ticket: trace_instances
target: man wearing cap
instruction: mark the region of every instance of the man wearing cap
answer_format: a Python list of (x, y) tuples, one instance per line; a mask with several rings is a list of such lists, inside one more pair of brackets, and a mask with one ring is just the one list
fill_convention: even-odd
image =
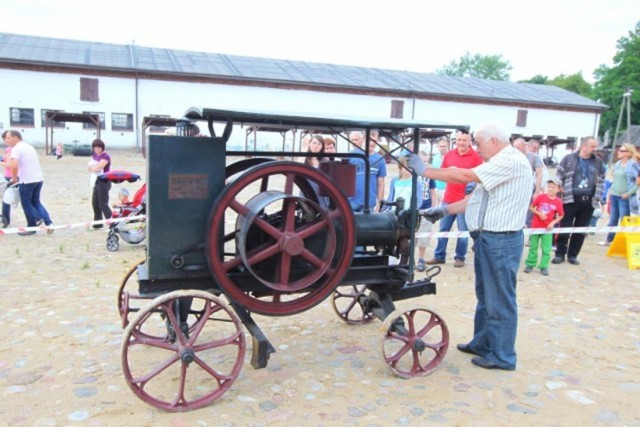
[[(593, 137), (583, 137), (578, 152), (566, 155), (561, 161), (557, 169), (556, 176), (560, 179), (564, 212), (564, 216), (560, 223), (562, 228), (581, 227), (589, 226), (594, 210), (600, 205), (604, 188), (605, 178), (605, 169), (603, 161), (594, 154), (597, 148), (597, 140)], [(569, 263), (575, 265), (581, 264), (577, 259), (585, 238), (585, 233), (579, 232), (568, 234), (559, 234), (556, 241), (556, 251), (552, 263), (557, 264), (563, 263), (566, 256)]]
[[(532, 213), (531, 229), (545, 229), (550, 232), (564, 215), (563, 204), (560, 198), (556, 197), (560, 189), (561, 181), (557, 178), (550, 178), (547, 182), (547, 192), (537, 195), (528, 210)], [(525, 263), (524, 273), (530, 273), (537, 266), (540, 270), (542, 275), (549, 276), (548, 268), (553, 244), (553, 234), (531, 234), (530, 239), (529, 253)], [(541, 249), (540, 263), (538, 265), (538, 249), (539, 245)]]

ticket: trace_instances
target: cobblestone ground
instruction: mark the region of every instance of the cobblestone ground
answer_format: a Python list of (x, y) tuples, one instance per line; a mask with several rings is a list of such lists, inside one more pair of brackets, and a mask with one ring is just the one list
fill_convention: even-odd
[[(447, 321), (452, 341), (444, 361), (431, 376), (406, 380), (393, 376), (381, 359), (381, 321), (352, 327), (337, 319), (328, 300), (302, 314), (286, 317), (256, 317), (257, 322), (276, 349), (265, 369), (254, 370), (249, 363), (251, 339), (242, 371), (230, 390), (214, 403), (200, 410), (179, 414), (166, 413), (142, 402), (126, 386), (121, 369), (122, 330), (116, 307), (116, 292), (124, 273), (143, 255), (144, 247), (123, 244), (117, 253), (105, 250), (106, 232), (79, 227), (25, 237), (14, 235), (0, 236), (3, 258), (0, 274), (2, 298), (0, 317), (0, 425), (21, 426), (105, 425), (174, 426), (310, 426), (343, 425), (365, 426), (488, 425), (615, 425), (640, 426), (637, 404), (640, 399), (640, 274), (627, 268), (626, 259), (605, 257), (606, 249), (596, 245), (601, 236), (588, 236), (578, 265), (552, 265), (548, 278), (536, 272), (519, 274), (518, 293), (519, 309), (518, 368), (515, 372), (487, 371), (471, 365), (469, 356), (455, 350), (455, 344), (470, 339), (474, 305), (472, 261), (461, 269), (453, 269), (451, 259), (434, 281), (439, 285), (437, 295), (399, 302), (397, 307), (427, 306)], [(43, 199), (56, 225), (72, 224), (91, 220), (86, 158), (66, 156), (59, 160), (41, 157), (45, 171)], [(130, 152), (111, 152), (117, 169), (127, 169), (144, 174), (144, 159)], [(24, 225), (22, 212), (15, 212), (14, 226)], [(133, 191), (138, 185), (126, 184)]]

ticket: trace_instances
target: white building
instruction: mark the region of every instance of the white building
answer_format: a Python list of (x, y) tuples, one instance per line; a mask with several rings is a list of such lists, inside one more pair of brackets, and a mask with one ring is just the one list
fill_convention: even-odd
[[(45, 146), (45, 112), (99, 113), (102, 130), (101, 137), (110, 148), (141, 147), (142, 119), (149, 116), (181, 117), (189, 107), (248, 110), (380, 118), (396, 117), (431, 122), (441, 122), (469, 125), (472, 130), (484, 122), (499, 123), (514, 135), (537, 136), (551, 144), (597, 134), (601, 112), (606, 106), (568, 91), (553, 86), (516, 83), (367, 68), (173, 50), (130, 45), (118, 45), (0, 33), (0, 130), (11, 128), (21, 130), (25, 139), (39, 146)], [(96, 136), (95, 126), (85, 123), (64, 122), (54, 126), (53, 144), (89, 144)], [(234, 131), (230, 145), (244, 144), (245, 133)]]

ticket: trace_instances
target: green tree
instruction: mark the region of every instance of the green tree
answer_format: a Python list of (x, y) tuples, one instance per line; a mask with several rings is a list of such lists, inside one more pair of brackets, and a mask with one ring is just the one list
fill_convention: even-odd
[[(600, 133), (602, 134), (608, 130), (614, 133), (622, 103), (623, 96), (629, 88), (634, 90), (630, 99), (631, 109), (631, 124), (640, 124), (640, 22), (638, 22), (634, 30), (629, 32), (628, 36), (620, 38), (617, 43), (617, 51), (613, 58), (614, 65), (610, 67), (602, 65), (593, 73), (596, 80), (593, 93), (596, 100), (607, 105), (611, 108), (603, 112), (600, 123)], [(626, 130), (626, 120), (624, 120), (620, 130)]]
[(556, 86), (589, 98), (592, 96), (593, 89), (591, 84), (586, 81), (583, 77), (581, 72), (569, 75), (562, 74), (548, 81), (547, 84)]
[(543, 76), (543, 75), (538, 74), (527, 80), (521, 80), (517, 82), (520, 83), (524, 83), (543, 84), (547, 84), (549, 80), (547, 76)]
[(472, 55), (468, 52), (457, 61), (453, 60), (448, 64), (436, 71), (438, 74), (462, 77), (469, 77), (495, 80), (508, 81), (510, 78), (509, 72), (512, 68), (511, 64), (500, 55), (484, 55), (476, 54)]

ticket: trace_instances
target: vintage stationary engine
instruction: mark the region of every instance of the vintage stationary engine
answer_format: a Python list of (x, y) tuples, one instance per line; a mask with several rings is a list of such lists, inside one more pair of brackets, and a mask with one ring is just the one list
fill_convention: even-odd
[[(135, 265), (124, 278), (118, 294), (118, 306), (125, 330), (122, 351), (123, 372), (130, 388), (147, 403), (171, 411), (195, 409), (214, 401), (228, 389), (239, 373), (247, 346), (241, 324), (247, 328), (252, 338), (252, 365), (257, 368), (265, 367), (274, 349), (251, 315), (288, 316), (308, 310), (330, 297), (337, 315), (345, 322), (358, 325), (376, 318), (383, 320), (382, 350), (386, 365), (396, 374), (407, 378), (431, 373), (445, 356), (449, 340), (446, 324), (436, 313), (424, 308), (395, 310), (394, 301), (436, 293), (432, 279), (440, 270), (435, 266), (422, 280), (415, 280), (412, 265), (413, 238), (417, 213), (401, 200), (384, 213), (353, 212), (349, 200), (356, 177), (349, 159), (359, 154), (348, 153), (336, 154), (318, 170), (295, 161), (272, 160), (259, 151), (244, 159), (246, 153), (226, 151), (226, 143), (233, 125), (246, 122), (330, 130), (356, 128), (418, 129), (424, 125), (409, 123), (376, 123), (289, 116), (276, 116), (216, 110), (192, 112), (190, 118), (208, 121), (211, 137), (173, 136), (150, 136), (147, 151), (147, 256)], [(223, 135), (217, 138), (213, 123), (225, 123)], [(178, 395), (166, 391), (177, 377)], [(127, 284), (132, 276), (137, 278), (137, 290)]]

